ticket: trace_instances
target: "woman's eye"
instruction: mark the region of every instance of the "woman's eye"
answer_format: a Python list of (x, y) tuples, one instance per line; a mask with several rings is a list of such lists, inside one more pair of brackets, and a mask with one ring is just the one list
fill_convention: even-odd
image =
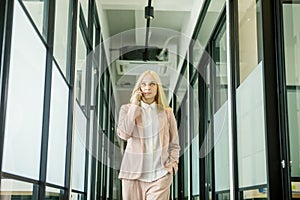
[(142, 83), (141, 86), (145, 87), (147, 85), (144, 83)]
[(155, 86), (155, 83), (150, 83), (150, 86), (153, 87)]

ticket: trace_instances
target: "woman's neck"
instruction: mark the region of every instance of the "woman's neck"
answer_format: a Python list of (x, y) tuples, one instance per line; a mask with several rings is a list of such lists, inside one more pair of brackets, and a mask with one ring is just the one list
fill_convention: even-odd
[(156, 101), (154, 100), (156, 99), (147, 99), (143, 98), (143, 100), (142, 98), (143, 102), (150, 105), (151, 104)]

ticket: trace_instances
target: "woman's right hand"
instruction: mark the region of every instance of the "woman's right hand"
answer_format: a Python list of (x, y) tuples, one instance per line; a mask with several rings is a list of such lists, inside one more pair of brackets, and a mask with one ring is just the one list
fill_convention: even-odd
[(142, 93), (141, 89), (139, 89), (135, 91), (134, 95), (134, 99), (133, 103), (137, 105), (139, 105), (140, 102), (142, 98), (143, 93)]

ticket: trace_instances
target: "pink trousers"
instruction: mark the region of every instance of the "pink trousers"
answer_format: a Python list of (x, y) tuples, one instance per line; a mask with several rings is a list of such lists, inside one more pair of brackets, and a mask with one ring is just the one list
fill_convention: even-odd
[(173, 177), (169, 172), (168, 174), (155, 181), (151, 182), (145, 182), (137, 180), (134, 180), (122, 179), (122, 199), (125, 200), (169, 200), (170, 194), (170, 186), (172, 182)]

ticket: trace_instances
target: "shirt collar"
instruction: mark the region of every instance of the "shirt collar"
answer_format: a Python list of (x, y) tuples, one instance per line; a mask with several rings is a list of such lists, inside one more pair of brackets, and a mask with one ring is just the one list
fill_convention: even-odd
[(145, 109), (149, 108), (154, 109), (156, 108), (156, 102), (151, 103), (153, 104), (148, 104), (142, 101), (141, 102), (141, 106)]

